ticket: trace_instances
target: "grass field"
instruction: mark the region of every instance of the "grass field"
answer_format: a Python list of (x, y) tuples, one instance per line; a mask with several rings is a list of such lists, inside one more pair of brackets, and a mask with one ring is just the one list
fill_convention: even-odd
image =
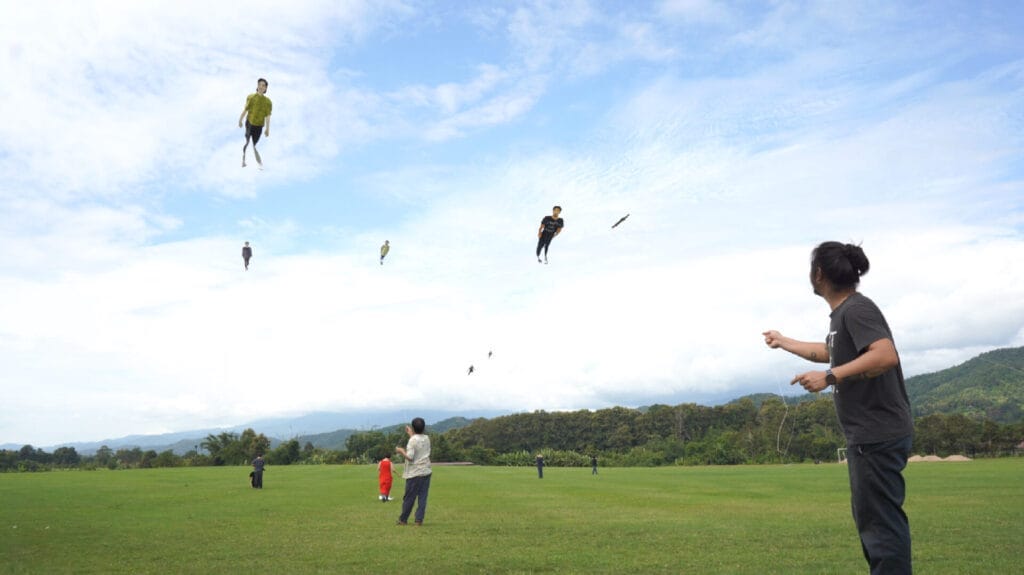
[[(370, 466), (299, 466), (267, 468), (262, 492), (248, 487), (247, 468), (184, 468), (149, 470), (0, 474), (0, 573), (461, 573), (867, 573), (850, 515), (845, 465), (817, 465), (601, 469), (595, 478), (588, 468), (547, 468), (542, 481), (531, 468), (435, 467), (425, 526), (394, 526), (401, 502), (381, 503), (376, 499), (376, 470)], [(906, 472), (916, 571), (923, 574), (1020, 573), (1024, 567), (1020, 548), (1024, 532), (1024, 458), (955, 463), (914, 463)], [(399, 478), (392, 495), (400, 497), (404, 486)]]

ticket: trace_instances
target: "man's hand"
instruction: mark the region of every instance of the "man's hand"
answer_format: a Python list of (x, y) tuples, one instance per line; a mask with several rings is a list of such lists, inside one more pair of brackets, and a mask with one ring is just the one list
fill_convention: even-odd
[(775, 330), (764, 331), (765, 342), (770, 348), (775, 349), (780, 347), (784, 338), (781, 333)]
[(828, 385), (826, 381), (826, 373), (822, 371), (811, 371), (795, 376), (791, 382), (791, 385), (798, 383), (807, 391), (816, 393), (825, 389)]

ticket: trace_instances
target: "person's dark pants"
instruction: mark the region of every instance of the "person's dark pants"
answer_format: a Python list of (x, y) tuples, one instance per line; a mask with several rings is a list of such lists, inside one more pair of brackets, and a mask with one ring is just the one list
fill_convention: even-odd
[(262, 483), (263, 471), (259, 470), (254, 472), (253, 483), (254, 488), (261, 488), (263, 487)]
[(905, 467), (912, 448), (912, 435), (880, 443), (848, 445), (847, 459), (851, 490), (852, 513), (860, 538), (864, 555), (868, 562), (872, 575), (889, 574), (912, 574), (911, 555), (911, 539), (908, 519), (902, 508), (905, 497), (905, 483), (901, 472)]
[(597, 467), (598, 466), (593, 466), (592, 469), (592, 475), (594, 475), (598, 474)]
[(542, 466), (538, 466), (537, 469), (539, 478), (543, 478), (543, 468)]
[(248, 146), (249, 139), (251, 139), (254, 146), (257, 144), (261, 137), (263, 126), (257, 126), (251, 125), (247, 119), (245, 123), (246, 135), (246, 143), (244, 148)]
[(545, 258), (547, 257), (548, 249), (550, 243), (554, 236), (554, 233), (543, 232), (542, 233), (538, 241), (536, 252), (537, 257), (539, 257), (542, 249), (543, 249)]
[(405, 491), (402, 504), (402, 510), (399, 521), (406, 523), (412, 511), (413, 506), (418, 498), (418, 503), (415, 514), (415, 519), (416, 523), (422, 523), (425, 513), (430, 483), (431, 475), (427, 475), (405, 479)]

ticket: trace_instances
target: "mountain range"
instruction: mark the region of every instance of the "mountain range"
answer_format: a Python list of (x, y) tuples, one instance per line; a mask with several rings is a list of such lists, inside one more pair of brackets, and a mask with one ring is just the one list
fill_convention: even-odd
[[(293, 417), (266, 418), (228, 427), (199, 429), (161, 434), (136, 435), (86, 442), (68, 442), (40, 448), (49, 452), (58, 447), (72, 447), (82, 455), (92, 455), (103, 445), (115, 450), (138, 447), (144, 450), (164, 451), (168, 449), (179, 455), (197, 448), (208, 435), (224, 433), (239, 433), (246, 429), (252, 429), (271, 438), (271, 448), (293, 438), (303, 445), (308, 442), (317, 447), (339, 450), (344, 449), (347, 438), (353, 434), (378, 429), (390, 429), (408, 423), (412, 418), (411, 412), (404, 411), (376, 412), (315, 412)], [(415, 413), (432, 423), (430, 429), (437, 433), (466, 424), (473, 418), (483, 417), (488, 418), (508, 414), (494, 410), (472, 412), (467, 420), (465, 412), (425, 411)], [(21, 449), (22, 444), (0, 444), (0, 449), (14, 450)]]
[[(1014, 423), (1024, 419), (1024, 347), (991, 350), (956, 366), (936, 372), (907, 378), (906, 385), (914, 416), (921, 417), (936, 414), (963, 414), (973, 418), (985, 418), (1001, 423)], [(272, 448), (284, 440), (295, 438), (304, 446), (307, 442), (317, 447), (339, 450), (344, 449), (346, 440), (354, 433), (376, 429), (392, 429), (409, 421), (412, 417), (408, 411), (354, 413), (316, 412), (296, 417), (267, 418), (227, 428), (202, 429), (156, 435), (135, 435), (92, 442), (75, 442), (42, 448), (48, 451), (61, 446), (73, 447), (83, 455), (91, 454), (104, 445), (114, 450), (134, 447), (161, 452), (169, 449), (180, 455), (197, 448), (208, 435), (229, 432), (237, 433), (250, 428), (271, 438)], [(436, 433), (467, 425), (473, 419), (481, 417), (489, 418), (510, 414), (502, 411), (480, 411), (469, 414), (463, 412), (427, 411), (418, 414), (431, 423), (431, 430)], [(747, 396), (758, 404), (775, 394), (754, 394)], [(0, 449), (20, 449), (22, 445), (2, 444)], [(801, 396), (785, 399), (789, 402), (801, 401)]]

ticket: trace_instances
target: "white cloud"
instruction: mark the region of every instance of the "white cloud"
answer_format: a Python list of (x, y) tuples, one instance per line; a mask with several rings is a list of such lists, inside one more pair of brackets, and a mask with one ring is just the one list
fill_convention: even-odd
[(731, 22), (731, 16), (725, 4), (711, 0), (663, 0), (659, 8), (660, 13), (665, 17), (681, 20), (688, 23), (707, 24), (723, 24)]
[[(272, 3), (165, 3), (162, 10), (158, 5), (91, 2), (64, 3), (58, 11), (42, 5), (12, 11), (0, 26), (10, 49), (0, 53), (0, 71), (7, 80), (0, 89), (0, 101), (13, 112), (0, 128), (0, 139), (19, 142), (0, 157), (0, 170), (9, 186), (45, 190), (60, 197), (134, 194), (136, 185), (163, 186), (168, 178), (186, 176), (185, 184), (237, 195), (252, 182), (237, 171), (242, 134), (232, 128), (258, 75), (269, 78), (276, 111), (266, 148), (272, 147), (280, 178), (294, 178), (318, 166), (309, 159), (330, 157), (338, 149), (332, 134), (317, 129), (325, 112), (348, 127), (345, 101), (335, 104), (336, 92), (325, 84), (327, 60), (322, 48), (358, 40), (384, 19), (411, 15), (403, 3), (353, 3), (305, 2), (281, 10)], [(184, 166), (199, 166), (199, 170), (175, 170)]]

